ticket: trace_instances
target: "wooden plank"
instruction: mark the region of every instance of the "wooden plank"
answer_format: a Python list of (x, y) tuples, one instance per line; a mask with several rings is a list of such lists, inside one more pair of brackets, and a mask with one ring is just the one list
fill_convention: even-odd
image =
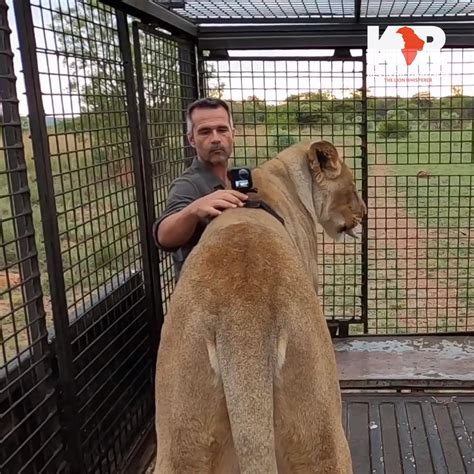
[(398, 400), (395, 404), (395, 409), (400, 448), (400, 452), (402, 461), (403, 471), (404, 474), (417, 474), (413, 449), (412, 443), (411, 432), (409, 426), (406, 408), (406, 404), (402, 400)]
[(474, 396), (472, 401), (464, 401), (464, 400), (459, 403), (459, 408), (467, 431), (470, 436), (470, 443), (474, 448)]
[(364, 384), (372, 386), (393, 385), (408, 386), (411, 382), (415, 387), (419, 385), (453, 387), (474, 386), (474, 336), (411, 336), (342, 338), (333, 340), (338, 366), (341, 386), (346, 388), (353, 387), (359, 387)]
[(354, 473), (409, 474), (474, 474), (473, 451), (474, 409), (474, 393), (470, 395), (463, 394), (447, 396), (434, 396), (430, 394), (343, 394), (344, 408), (346, 412), (346, 430), (353, 459)]
[(402, 470), (400, 452), (397, 421), (396, 421), (394, 402), (387, 401), (380, 404), (380, 409), (382, 432), (383, 448), (386, 471), (385, 469), (386, 474), (402, 474)]
[(416, 468), (419, 473), (430, 474), (434, 474), (433, 466), (431, 458), (429, 446), (427, 440), (427, 433), (420, 403), (415, 401), (406, 403), (410, 431), (412, 439), (415, 461)]
[(381, 473), (385, 472), (385, 464), (382, 439), (381, 418), (380, 416), (379, 405), (375, 403), (370, 403), (369, 408), (369, 423), (370, 445), (370, 449), (371, 457), (370, 461), (372, 473)]
[(438, 403), (433, 403), (432, 406), (442, 447), (449, 474), (465, 474), (464, 464), (459, 451), (459, 447), (454, 433), (449, 414), (447, 405)]
[(348, 437), (352, 458), (354, 474), (370, 474), (370, 449), (368, 427), (369, 423), (368, 408), (369, 406), (367, 402), (363, 403), (356, 403), (358, 402), (348, 404), (347, 421), (348, 419)]
[(474, 459), (473, 461), (474, 454), (471, 435), (467, 428), (467, 427), (461, 413), (459, 404), (455, 403), (451, 403), (448, 407), (450, 417), (454, 432), (465, 467), (467, 472), (474, 472)]

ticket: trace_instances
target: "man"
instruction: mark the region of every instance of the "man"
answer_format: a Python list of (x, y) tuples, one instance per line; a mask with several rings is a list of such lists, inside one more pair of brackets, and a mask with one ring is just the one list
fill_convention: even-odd
[(178, 280), (181, 269), (188, 255), (199, 240), (207, 224), (226, 209), (244, 205), (247, 195), (227, 188), (229, 183), (227, 177), (228, 161), (232, 153), (235, 132), (228, 104), (219, 99), (205, 98), (194, 102), (187, 108), (187, 137), (196, 154), (192, 164), (183, 174), (172, 182), (169, 192), (166, 209), (154, 224), (153, 233), (156, 243), (161, 249), (172, 252), (175, 271), (175, 280)]

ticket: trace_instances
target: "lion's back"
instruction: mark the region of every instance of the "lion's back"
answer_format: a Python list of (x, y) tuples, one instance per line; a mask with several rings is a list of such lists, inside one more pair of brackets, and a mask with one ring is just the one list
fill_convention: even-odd
[(256, 285), (262, 282), (273, 282), (278, 284), (277, 280), (304, 270), (291, 241), (284, 233), (281, 226), (276, 220), (271, 223), (255, 221), (237, 221), (228, 225), (224, 225), (209, 234), (189, 263), (188, 270), (194, 280), (199, 279), (215, 288), (219, 286), (221, 281), (232, 286), (224, 290), (236, 291), (239, 281), (249, 285)]
[(181, 277), (179, 296), (183, 309), (191, 303), (200, 308), (199, 314), (217, 315), (236, 310), (236, 308), (244, 309), (253, 314), (259, 312), (273, 315), (305, 312), (313, 317), (316, 310), (317, 299), (312, 282), (296, 249), (280, 224), (276, 220), (263, 222), (262, 216), (257, 214), (261, 221), (253, 220), (250, 213), (250, 220), (223, 222), (209, 233), (188, 258), (187, 267)]

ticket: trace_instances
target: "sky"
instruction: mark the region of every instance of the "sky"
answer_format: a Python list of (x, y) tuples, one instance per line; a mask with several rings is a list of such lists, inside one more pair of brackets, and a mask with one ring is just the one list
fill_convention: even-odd
[[(284, 100), (287, 95), (318, 89), (331, 90), (336, 97), (348, 96), (353, 89), (361, 86), (361, 64), (309, 60), (322, 55), (332, 54), (332, 50), (276, 50), (268, 51), (229, 51), (230, 57), (248, 57), (247, 61), (234, 60), (220, 62), (219, 67), (219, 76), (224, 85), (224, 99), (241, 100), (251, 95), (255, 95), (272, 103)], [(440, 58), (441, 71), (430, 73), (430, 83), (422, 82), (389, 82), (383, 72), (387, 69), (389, 73), (395, 72), (395, 67), (385, 66), (367, 67), (369, 95), (383, 96), (396, 95), (403, 97), (410, 97), (421, 91), (428, 91), (434, 96), (450, 95), (453, 86), (462, 87), (465, 94), (474, 95), (474, 50), (454, 51), (442, 49)], [(44, 94), (44, 107), (47, 115), (79, 114), (79, 103), (78, 98), (68, 93), (67, 72), (60, 57), (51, 52), (47, 54), (40, 54), (38, 60), (41, 76), (40, 80)], [(20, 112), (23, 116), (28, 114), (16, 26), (13, 8), (13, 0), (6, 0), (9, 7), (8, 18), (12, 32), (11, 39), (13, 52)], [(399, 77), (409, 72), (412, 78), (420, 77), (428, 71), (425, 65), (418, 66), (414, 65), (409, 67), (397, 66)], [(46, 25), (51, 21), (47, 11), (33, 6), (33, 18), (35, 25)], [(35, 34), (38, 47), (54, 44), (52, 33), (37, 29)], [(33, 5), (43, 4), (57, 8), (58, 0), (32, 0)], [(277, 61), (280, 56), (308, 56), (308, 60)], [(352, 54), (360, 56), (361, 50), (352, 50)], [(49, 76), (48, 71), (55, 73)]]

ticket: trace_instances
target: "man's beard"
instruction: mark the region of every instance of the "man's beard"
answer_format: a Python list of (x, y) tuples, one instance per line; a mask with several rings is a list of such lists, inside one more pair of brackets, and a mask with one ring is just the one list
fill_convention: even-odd
[(208, 155), (208, 161), (213, 164), (219, 164), (227, 162), (230, 156), (224, 148), (216, 148), (218, 149), (211, 150)]

